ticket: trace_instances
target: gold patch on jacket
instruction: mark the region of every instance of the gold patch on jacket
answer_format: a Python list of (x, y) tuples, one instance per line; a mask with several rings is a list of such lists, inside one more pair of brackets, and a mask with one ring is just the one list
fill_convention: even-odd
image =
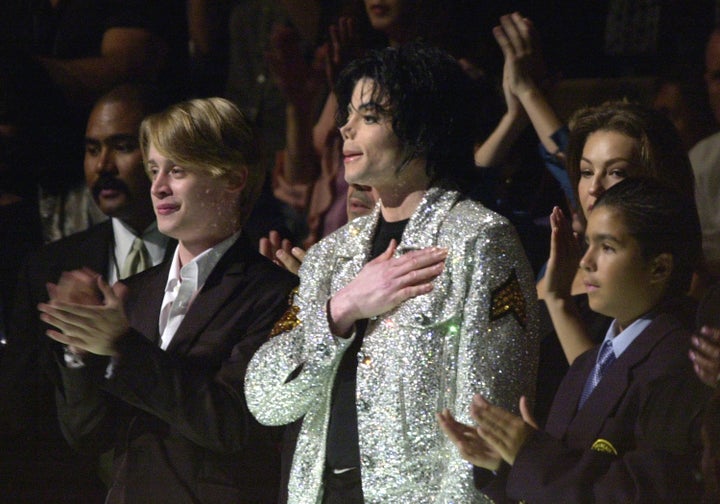
[(298, 317), (299, 309), (294, 303), (294, 298), (298, 291), (296, 286), (289, 295), (288, 303), (289, 307), (280, 319), (274, 325), (268, 337), (271, 338), (291, 330), (300, 324), (300, 321)]
[(614, 455), (618, 455), (617, 451), (613, 445), (607, 440), (599, 438), (595, 441), (591, 447), (591, 450), (603, 453)]
[(527, 312), (526, 301), (515, 270), (513, 269), (508, 279), (500, 286), (491, 293), (491, 302), (490, 321), (495, 321), (511, 314), (524, 329), (527, 322)]

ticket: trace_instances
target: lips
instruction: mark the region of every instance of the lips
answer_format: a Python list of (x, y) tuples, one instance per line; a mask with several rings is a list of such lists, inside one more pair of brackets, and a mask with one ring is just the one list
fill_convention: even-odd
[(376, 4), (369, 6), (368, 11), (378, 17), (386, 15), (388, 13), (389, 9), (388, 7), (380, 4)]
[(177, 211), (181, 206), (174, 204), (163, 203), (163, 204), (156, 205), (155, 210), (156, 208), (156, 214), (160, 216), (168, 215), (173, 213)]
[(362, 154), (361, 152), (349, 151), (343, 151), (343, 159), (345, 163), (350, 163), (358, 159)]
[(586, 291), (589, 294), (598, 290), (599, 286), (598, 285), (591, 282), (585, 281), (584, 283)]

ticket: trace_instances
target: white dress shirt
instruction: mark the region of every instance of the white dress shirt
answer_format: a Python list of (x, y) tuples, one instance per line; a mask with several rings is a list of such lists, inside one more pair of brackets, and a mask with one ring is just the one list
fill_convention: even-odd
[(220, 259), (235, 242), (240, 235), (239, 231), (212, 248), (206, 250), (181, 267), (180, 264), (178, 248), (176, 248), (167, 281), (159, 319), (159, 332), (161, 336), (161, 349), (166, 349), (172, 340), (177, 329), (180, 325), (196, 296), (203, 286), (208, 277)]

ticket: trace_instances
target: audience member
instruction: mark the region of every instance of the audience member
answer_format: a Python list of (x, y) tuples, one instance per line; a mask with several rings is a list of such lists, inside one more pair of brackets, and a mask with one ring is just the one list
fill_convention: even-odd
[[(564, 153), (567, 143), (567, 131), (544, 95), (553, 80), (542, 54), (537, 35), (531, 21), (516, 12), (500, 17), (500, 25), (493, 28), (493, 34), (504, 56), (502, 85), (506, 109), (492, 132), (475, 150), (475, 163), (480, 168), (483, 179), (481, 200), (509, 218), (518, 229), (523, 245), (536, 272), (540, 272), (546, 260), (549, 246), (549, 225), (546, 217), (559, 202), (562, 207), (574, 210), (576, 203), (564, 163)], [(535, 134), (527, 128), (531, 123)], [(542, 157), (538, 155), (538, 139)]]
[[(127, 84), (115, 88), (100, 98), (88, 118), (85, 145), (85, 170), (87, 186), (97, 205), (110, 219), (87, 230), (43, 247), (31, 256), (20, 273), (6, 355), (0, 363), (0, 400), (3, 448), (7, 447), (14, 457), (3, 457), (3, 471), (18, 476), (11, 478), (19, 499), (34, 495), (40, 500), (52, 500), (60, 491), (70, 502), (84, 502), (102, 499), (94, 487), (96, 468), (93, 461), (81, 460), (69, 450), (58, 428), (52, 383), (46, 378), (45, 371), (53, 368), (45, 341), (45, 326), (38, 320), (36, 305), (48, 299), (46, 283), (58, 281), (62, 272), (85, 267), (101, 272), (113, 282), (143, 268), (158, 264), (167, 256), (168, 238), (158, 232), (149, 196), (150, 182), (146, 176), (138, 139), (140, 123), (146, 114), (155, 112), (164, 106), (153, 88)], [(133, 244), (141, 238), (142, 247), (133, 255)], [(37, 485), (38, 475), (42, 475), (46, 485)]]
[(301, 286), (284, 321), (284, 331), (262, 346), (252, 359), (245, 382), (250, 410), (263, 424), (282, 425), (304, 417), (290, 474), (289, 502), (344, 503), (370, 501), (478, 501), (479, 495), (471, 487), (472, 473), (459, 457), (450, 457), (432, 416), (439, 406), (467, 405), (473, 392), (481, 391), (510, 408), (521, 394), (533, 392), (536, 358), (535, 314), (530, 269), (513, 229), (505, 219), (448, 188), (463, 181), (461, 173), (472, 171), (472, 150), (478, 118), (472, 105), (477, 102), (472, 84), (453, 58), (438, 50), (417, 43), (386, 49), (350, 63), (342, 73), (337, 87), (346, 181), (374, 187), (381, 202), (370, 215), (356, 219), (311, 248), (300, 269)]
[[(597, 198), (611, 186), (629, 176), (649, 176), (677, 188), (690, 199), (693, 193), (693, 174), (683, 147), (673, 126), (661, 113), (637, 104), (621, 102), (610, 102), (599, 106), (578, 110), (571, 120), (571, 130), (566, 158), (570, 178), (580, 210), (576, 233), (582, 234), (584, 223), (591, 213)], [(557, 208), (551, 215), (551, 248), (545, 276), (537, 283), (538, 296), (545, 304), (552, 326), (542, 341), (539, 373), (537, 415), (541, 420), (545, 417), (557, 387), (569, 364), (578, 356), (602, 340), (610, 320), (589, 309), (587, 295), (587, 288), (577, 267), (581, 253), (577, 238), (561, 211)]]
[(711, 134), (718, 129), (718, 125), (707, 105), (708, 101), (706, 88), (702, 76), (702, 71), (689, 64), (681, 64), (660, 74), (657, 79), (652, 106), (666, 115), (676, 128), (686, 150), (690, 151), (697, 142)]
[(114, 477), (106, 502), (275, 502), (278, 488), (279, 471), (276, 433), (257, 424), (249, 415), (241, 387), (246, 365), (253, 352), (265, 339), (284, 308), (286, 298), (296, 279), (255, 252), (240, 231), (260, 190), (264, 174), (259, 166), (257, 139), (247, 119), (228, 100), (213, 98), (180, 103), (143, 120), (139, 142), (152, 183), (151, 194), (160, 231), (178, 240), (172, 261), (130, 278), (112, 289), (100, 275), (82, 270), (64, 274), (59, 283), (50, 286), (51, 302), (39, 304), (42, 320), (57, 328), (46, 333), (66, 347), (66, 359), (59, 358), (57, 367), (62, 379), (58, 395), (59, 415), (64, 434), (74, 447), (98, 451), (114, 447)]
[[(307, 252), (299, 247), (293, 246), (290, 240), (281, 237), (277, 231), (271, 231), (269, 235), (260, 240), (259, 249), (260, 253), (291, 272), (297, 275), (301, 264)], [(346, 199), (346, 209), (348, 221), (371, 213), (376, 205), (377, 199), (375, 192), (371, 187), (357, 184), (349, 184)]]
[[(716, 133), (698, 142), (690, 151), (689, 155), (696, 178), (696, 200), (703, 232), (703, 249), (708, 269), (715, 276), (720, 275), (720, 169), (720, 133)], [(710, 107), (718, 123), (720, 123), (720, 29), (715, 29), (708, 39), (705, 56), (705, 75)]]
[[(291, 47), (280, 47), (280, 55), (275, 66), (288, 101), (286, 112), (287, 138), (285, 149), (279, 157), (275, 172), (275, 194), (307, 215), (308, 235), (303, 242), (307, 247), (346, 223), (345, 205), (347, 185), (344, 179), (341, 151), (342, 141), (335, 126), (337, 103), (333, 92), (327, 96), (319, 116), (315, 115), (316, 93), (323, 88), (317, 86), (298, 89), (298, 84), (308, 83), (309, 70), (297, 65), (299, 50)], [(364, 0), (352, 2), (354, 16), (340, 19), (330, 27), (330, 42), (327, 48), (327, 74), (331, 90), (339, 69), (368, 50), (388, 45), (396, 47), (419, 38), (439, 47), (447, 49), (478, 77), (485, 73), (474, 64), (480, 60), (474, 44), (463, 44), (465, 32), (455, 30), (464, 5), (459, 2), (444, 3), (434, 0), (416, 3), (399, 0), (391, 2), (379, 2)]]
[[(9, 66), (11, 75), (20, 75), (24, 86), (38, 98), (48, 102), (47, 115), (61, 117), (53, 132), (56, 137), (64, 137), (65, 151), (41, 167), (39, 204), (44, 226), (44, 237), (46, 242), (58, 239), (91, 226), (102, 216), (92, 205), (82, 183), (79, 146), (90, 109), (98, 97), (122, 82), (132, 81), (154, 82), (180, 96), (184, 80), (176, 78), (187, 63), (187, 33), (184, 6), (171, 0), (159, 0), (154, 2), (102, 0), (42, 0), (23, 3), (11, 0), (0, 7), (0, 16), (9, 15), (13, 21), (0, 36), (0, 63)], [(88, 208), (95, 213), (88, 218)]]
[(504, 502), (507, 498), (532, 502), (628, 502), (698, 502), (700, 489), (693, 473), (700, 456), (700, 415), (710, 390), (698, 381), (685, 357), (693, 325), (686, 292), (701, 253), (701, 232), (693, 199), (652, 179), (629, 179), (612, 186), (595, 201), (586, 232), (587, 250), (580, 263), (592, 309), (614, 319), (601, 346), (583, 354), (573, 363), (554, 400), (545, 431), (539, 430), (526, 401), (520, 403), (522, 419), (476, 395), (471, 407), (475, 428), (456, 422), (447, 409), (439, 417), (440, 424), (459, 449), (462, 456), (479, 467), (476, 483), (491, 497)]

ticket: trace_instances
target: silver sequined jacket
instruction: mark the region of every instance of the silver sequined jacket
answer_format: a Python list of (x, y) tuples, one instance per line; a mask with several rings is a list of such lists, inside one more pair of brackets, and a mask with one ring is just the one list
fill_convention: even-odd
[[(434, 282), (433, 292), (408, 300), (396, 308), (370, 321), (359, 353), (356, 396), (363, 491), (367, 503), (483, 503), (485, 498), (473, 487), (472, 466), (462, 460), (436, 424), (435, 413), (447, 407), (464, 423), (470, 423), (469, 407), (473, 393), (481, 393), (492, 402), (516, 412), (520, 395), (533, 396), (538, 355), (536, 297), (531, 271), (515, 231), (506, 219), (471, 201), (461, 199), (456, 192), (431, 187), (406, 226), (397, 254), (430, 246), (449, 248), (445, 271)], [(289, 487), (289, 504), (321, 502), (326, 432), (335, 373), (343, 354), (353, 340), (334, 337), (328, 328), (325, 302), (357, 275), (367, 261), (380, 207), (373, 214), (355, 220), (318, 243), (308, 253), (300, 271), (301, 284), (293, 303), (297, 316), (286, 331), (270, 339), (254, 354), (245, 381), (248, 406), (261, 424), (282, 425), (305, 416), (293, 459)], [(287, 379), (302, 366), (298, 376)]]

